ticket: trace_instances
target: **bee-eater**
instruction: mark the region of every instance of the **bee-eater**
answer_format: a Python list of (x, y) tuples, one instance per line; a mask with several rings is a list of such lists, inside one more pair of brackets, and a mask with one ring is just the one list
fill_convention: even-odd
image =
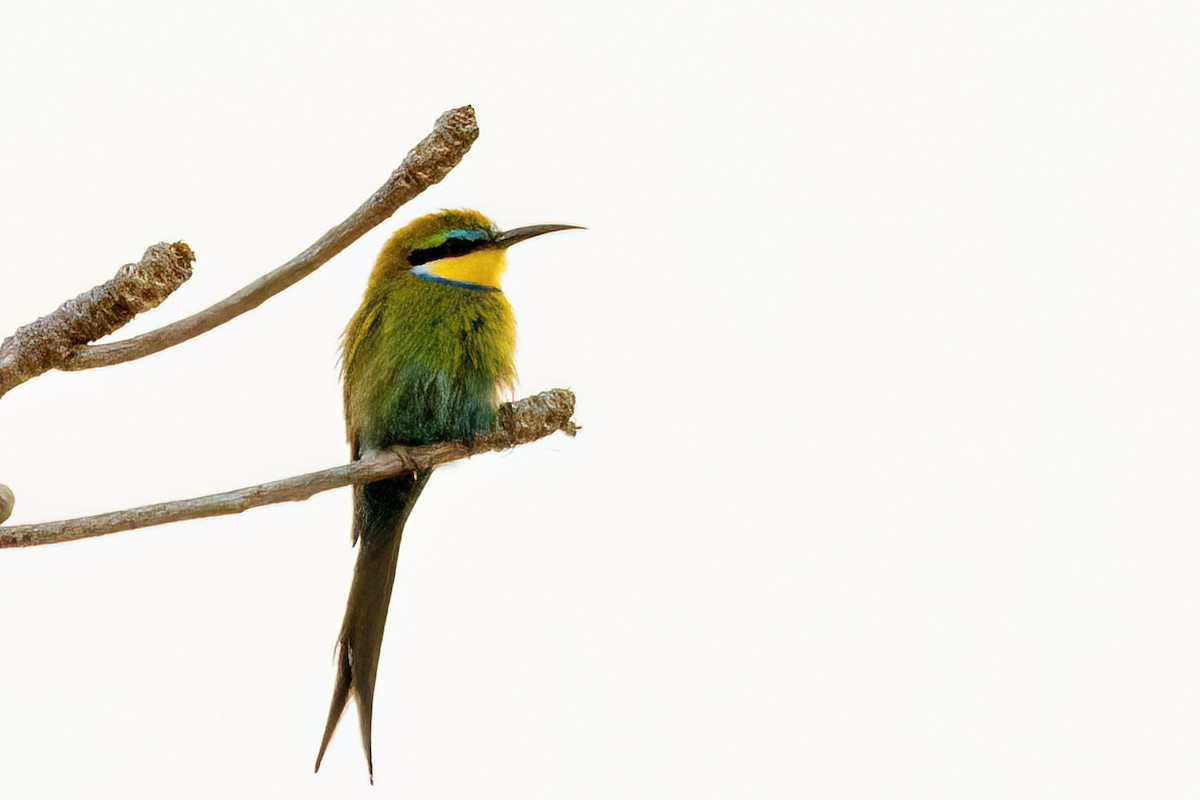
[[(361, 306), (349, 322), (341, 345), (346, 427), (352, 458), (393, 446), (466, 439), (493, 426), (501, 396), (513, 387), (516, 333), (514, 317), (500, 285), (509, 246), (539, 235), (578, 226), (537, 225), (500, 232), (488, 218), (474, 210), (445, 210), (416, 219), (392, 235), (383, 248), (370, 275)], [(373, 783), (371, 736), (373, 693), (403, 527), (432, 470), (421, 470), (354, 487), (352, 537), (359, 549), (343, 623), (338, 639), (337, 672), (329, 716), (315, 764), (317, 769), (352, 692), (356, 702), (369, 775)]]

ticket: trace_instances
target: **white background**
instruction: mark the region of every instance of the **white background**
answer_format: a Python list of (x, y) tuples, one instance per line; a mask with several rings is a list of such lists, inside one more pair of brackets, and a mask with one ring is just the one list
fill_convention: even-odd
[(445, 108), (473, 103), (483, 136), (452, 175), (300, 285), (206, 336), (132, 365), (34, 379), (0, 401), (0, 478), (19, 498), (13, 523), (48, 520), (232, 488), (344, 462), (336, 344), (382, 240), (410, 217), (441, 207), (478, 206), (504, 226), (570, 221), (591, 231), (545, 237), (513, 251), (506, 286), (520, 323), (521, 392), (573, 387), (583, 432), (441, 470), (425, 493), (406, 534), (376, 695), (376, 787), (369, 788), (352, 716), (342, 725), (319, 776), (310, 773), (333, 684), (333, 647), (352, 567), (347, 490), (295, 504), (62, 546), (0, 553), (0, 796), (7, 798), (1175, 798), (1200, 793), (1200, 318), (1196, 5), (1164, 2), (874, 2), (36, 3), (7, 0), (0, 11), (0, 325), (6, 333), (104, 279), (154, 241), (186, 239), (199, 255), (194, 279), (123, 333), (144, 331), (204, 307), (292, 256), (368, 197)]

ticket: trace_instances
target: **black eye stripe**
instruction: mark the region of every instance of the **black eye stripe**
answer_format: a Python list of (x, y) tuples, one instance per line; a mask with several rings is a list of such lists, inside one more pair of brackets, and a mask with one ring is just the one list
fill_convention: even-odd
[(440, 259), (464, 255), (476, 249), (486, 242), (478, 240), (472, 240), (456, 237), (450, 237), (444, 242), (434, 247), (414, 250), (409, 255), (408, 259), (410, 266), (416, 266)]

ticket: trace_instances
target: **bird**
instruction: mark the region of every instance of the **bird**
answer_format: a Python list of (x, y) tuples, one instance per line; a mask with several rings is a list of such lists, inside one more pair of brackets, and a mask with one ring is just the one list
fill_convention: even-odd
[[(452, 209), (423, 215), (396, 231), (384, 245), (369, 276), (363, 299), (347, 326), (340, 347), (346, 431), (352, 459), (397, 445), (415, 445), (467, 439), (494, 426), (501, 398), (511, 391), (515, 380), (516, 327), (513, 312), (500, 287), (508, 248), (531, 238), (580, 226), (556, 224), (533, 225), (502, 231), (484, 214), (470, 209)], [(352, 543), (359, 547), (343, 621), (337, 641), (335, 682), (328, 717), (314, 768), (317, 772), (351, 694), (355, 699), (369, 779), (373, 783), (372, 732), (373, 698), (382, 642), (404, 526), (433, 470), (422, 469), (353, 487)]]

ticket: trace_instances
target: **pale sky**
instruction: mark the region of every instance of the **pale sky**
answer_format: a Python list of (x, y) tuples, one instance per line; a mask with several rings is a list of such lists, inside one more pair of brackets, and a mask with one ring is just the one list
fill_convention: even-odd
[(334, 675), (333, 649), (352, 569), (349, 491), (233, 516), (0, 555), (0, 798), (1191, 798), (1200, 790), (1200, 366), (1198, 8), (1184, 3), (994, 2), (221, 3), (5, 3), (0, 10), (0, 327), (5, 334), (105, 279), (155, 241), (185, 239), (199, 255), (193, 280), (118, 336), (143, 332), (207, 306), (296, 254), (366, 199), (446, 108), (474, 104), (482, 136), (455, 172), (302, 283), (217, 331), (135, 364), (38, 378), (0, 399), (0, 479), (17, 493), (13, 524), (43, 521), (218, 491), (345, 463), (336, 345), (383, 239), (410, 218), (441, 207), (477, 207), (505, 227), (555, 221), (589, 226), (514, 249), (505, 286), (519, 321), (520, 394), (572, 387), (583, 431), (439, 470), (408, 522), (378, 679), (372, 788), (350, 716), (312, 775)]

